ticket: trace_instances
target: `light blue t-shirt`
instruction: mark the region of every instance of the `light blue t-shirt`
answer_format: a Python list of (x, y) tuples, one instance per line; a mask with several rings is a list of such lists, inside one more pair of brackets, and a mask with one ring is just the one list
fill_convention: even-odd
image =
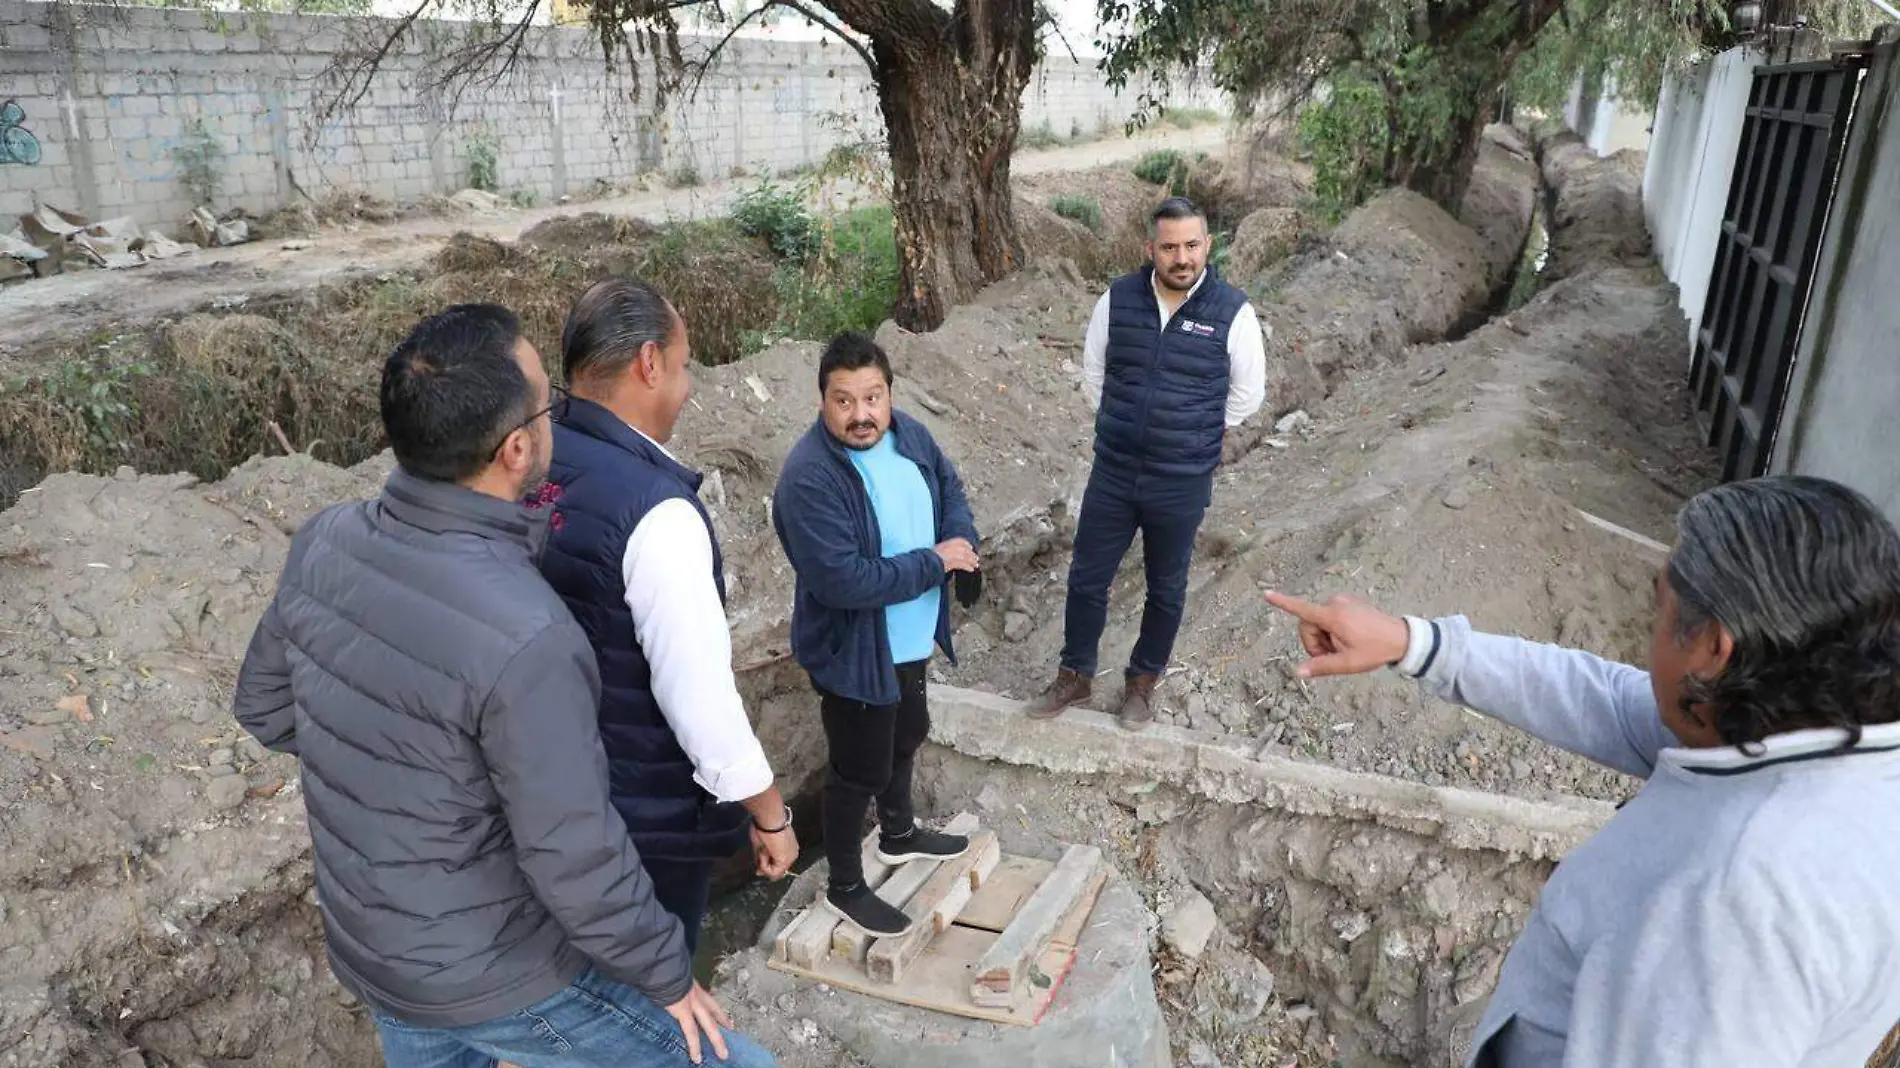
[[(894, 427), (869, 450), (848, 450), (852, 462), (863, 479), (881, 535), (881, 552), (886, 558), (936, 545), (936, 520), (931, 496), (919, 465), (896, 452)], [(928, 659), (934, 647), (942, 593), (939, 585), (916, 599), (886, 608), (888, 634), (894, 664), (903, 664)]]

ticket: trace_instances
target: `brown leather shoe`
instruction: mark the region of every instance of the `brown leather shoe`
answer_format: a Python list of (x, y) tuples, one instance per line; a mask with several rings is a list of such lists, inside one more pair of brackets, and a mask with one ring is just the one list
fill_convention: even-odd
[(1092, 694), (1092, 679), (1067, 668), (1061, 668), (1052, 682), (1032, 704), (1028, 712), (1029, 718), (1043, 720), (1056, 718), (1072, 705), (1088, 700)]
[(1127, 677), (1124, 699), (1119, 712), (1118, 721), (1124, 728), (1135, 731), (1143, 730), (1154, 720), (1153, 695), (1159, 676), (1152, 674), (1140, 674)]

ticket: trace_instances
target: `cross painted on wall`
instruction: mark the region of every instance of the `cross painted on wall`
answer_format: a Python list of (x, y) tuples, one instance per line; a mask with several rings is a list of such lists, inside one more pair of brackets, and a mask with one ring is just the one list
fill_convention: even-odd
[(14, 100), (7, 100), (0, 108), (0, 165), (10, 164), (37, 165), (41, 159), (41, 147), (36, 137), (22, 125), (26, 118), (24, 111)]

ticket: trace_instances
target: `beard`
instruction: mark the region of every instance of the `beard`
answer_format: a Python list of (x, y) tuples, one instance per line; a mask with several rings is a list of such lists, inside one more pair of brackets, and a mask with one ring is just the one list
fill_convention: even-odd
[(1182, 276), (1185, 280), (1177, 282), (1174, 273), (1157, 269), (1156, 277), (1164, 288), (1176, 292), (1189, 292), (1205, 267), (1193, 269)]

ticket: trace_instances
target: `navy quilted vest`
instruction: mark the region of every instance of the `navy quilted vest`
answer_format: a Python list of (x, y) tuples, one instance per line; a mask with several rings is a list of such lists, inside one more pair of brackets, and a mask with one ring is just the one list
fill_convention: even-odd
[(560, 487), (554, 526), (540, 564), (543, 574), (588, 635), (597, 657), (601, 680), (600, 729), (610, 768), (612, 797), (641, 855), (674, 860), (724, 859), (748, 840), (748, 817), (741, 805), (719, 803), (693, 780), (694, 767), (667, 724), (652, 693), (650, 667), (636, 639), (631, 613), (626, 606), (622, 563), (627, 540), (647, 511), (674, 497), (690, 501), (706, 523), (713, 548), (715, 582), (724, 600), (723, 563), (717, 536), (697, 494), (702, 476), (674, 461), (604, 407), (575, 397), (562, 421), (555, 425), (551, 482)]
[(1110, 322), (1102, 397), (1097, 416), (1095, 454), (1100, 463), (1128, 476), (1195, 477), (1209, 474), (1219, 465), (1231, 366), (1226, 343), (1233, 320), (1248, 299), (1244, 292), (1224, 282), (1210, 265), (1199, 288), (1170, 319), (1163, 331), (1150, 266), (1114, 281), (1110, 291)]

